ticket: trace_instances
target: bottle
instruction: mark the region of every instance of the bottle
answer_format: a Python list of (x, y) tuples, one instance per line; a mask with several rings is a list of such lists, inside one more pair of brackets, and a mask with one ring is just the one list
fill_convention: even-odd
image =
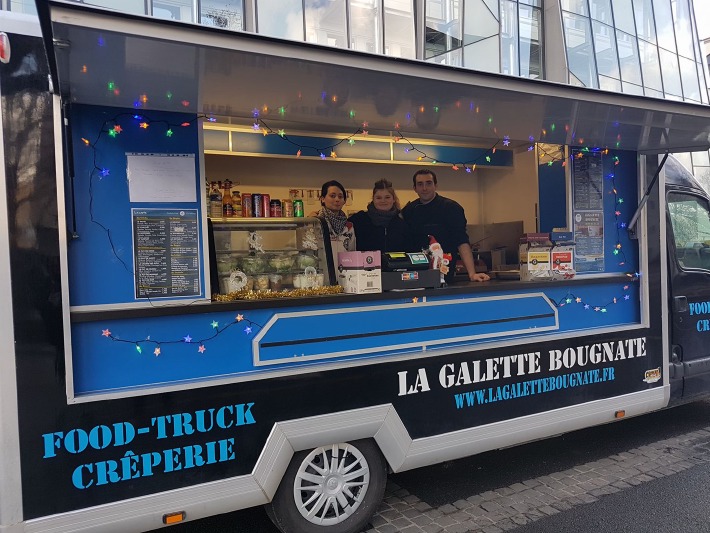
[(243, 217), (242, 206), (242, 199), (239, 191), (232, 191), (232, 204), (234, 217)]
[(230, 180), (225, 180), (223, 192), (222, 197), (222, 216), (226, 218), (230, 218), (234, 216), (231, 193), (231, 189), (232, 185)]
[(253, 212), (252, 193), (244, 193), (242, 196), (242, 216), (245, 218), (250, 218), (254, 216)]
[(211, 181), (211, 188), (209, 198), (209, 214), (211, 218), (218, 218), (222, 216), (222, 198), (216, 183)]

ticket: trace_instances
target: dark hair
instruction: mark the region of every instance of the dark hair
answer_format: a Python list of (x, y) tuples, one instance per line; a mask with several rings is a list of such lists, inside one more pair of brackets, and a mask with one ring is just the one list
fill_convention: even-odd
[[(331, 180), (326, 182), (322, 185), (321, 191), (320, 198), (324, 198), (328, 193), (328, 189), (331, 187), (335, 187), (339, 188), (342, 192), (345, 199), (347, 194), (345, 189), (343, 185), (339, 182), (335, 180)], [(322, 200), (321, 203), (322, 205)]]
[(392, 182), (385, 179), (381, 179), (374, 183), (373, 192), (372, 190), (373, 196), (379, 190), (385, 190), (389, 192), (392, 196), (394, 201), (394, 205), (399, 212), (400, 206), (399, 200), (396, 194)]
[(433, 179), (434, 184), (437, 185), (437, 177), (433, 170), (425, 169), (421, 169), (417, 171), (416, 171), (413, 176), (413, 186), (416, 187), (416, 180), (417, 176), (424, 175), (431, 175)]

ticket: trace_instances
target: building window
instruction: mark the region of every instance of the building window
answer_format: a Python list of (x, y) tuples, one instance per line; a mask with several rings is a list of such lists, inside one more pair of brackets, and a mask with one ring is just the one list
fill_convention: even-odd
[(350, 32), (350, 48), (356, 50), (373, 53), (381, 53), (382, 50), (380, 44), (381, 13), (379, 0), (349, 0)]
[(302, 0), (259, 0), (256, 4), (257, 26), (258, 33), (269, 36), (293, 40), (304, 41), (304, 16)]
[(193, 22), (193, 0), (153, 0), (152, 5), (152, 12), (154, 17), (163, 19), (184, 21), (189, 22)]
[(200, 0), (200, 20), (202, 24), (232, 30), (244, 30), (244, 9), (242, 0), (227, 1), (223, 0)]
[(340, 48), (348, 48), (346, 25), (346, 14), (345, 5), (342, 0), (305, 0), (305, 17), (306, 39), (307, 42)]
[(416, 54), (414, 23), (414, 4), (412, 0), (384, 0), (384, 53), (389, 56), (414, 59)]

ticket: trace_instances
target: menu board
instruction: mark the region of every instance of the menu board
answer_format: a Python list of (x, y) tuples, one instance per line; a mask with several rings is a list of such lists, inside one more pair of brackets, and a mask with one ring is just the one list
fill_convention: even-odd
[(575, 268), (577, 272), (603, 272), (605, 263), (604, 238), (604, 226), (603, 163), (601, 153), (587, 153), (581, 158), (573, 158), (572, 176), (573, 196), (573, 210), (575, 249)]
[(133, 244), (135, 277), (135, 299), (153, 298), (187, 297), (200, 295), (201, 277), (199, 254), (199, 234), (198, 213), (196, 209), (132, 209)]

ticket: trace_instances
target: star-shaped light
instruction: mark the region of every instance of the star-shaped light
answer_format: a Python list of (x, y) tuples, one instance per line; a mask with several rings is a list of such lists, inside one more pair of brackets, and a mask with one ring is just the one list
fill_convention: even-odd
[(395, 129), (398, 130), (400, 129), (400, 123), (398, 122), (397, 121), (394, 125)]
[(365, 128), (369, 127), (369, 123), (366, 121), (362, 123), (362, 127)]
[(106, 329), (102, 330), (102, 336), (106, 337), (110, 337), (111, 335), (111, 333), (109, 329)]
[(624, 296), (624, 300), (628, 300), (627, 301), (631, 298), (630, 297), (628, 294)]
[(112, 129), (108, 131), (108, 135), (113, 138), (115, 138), (117, 136), (117, 132), (113, 129)]
[(324, 159), (325, 161), (326, 157), (324, 153), (320, 153), (320, 157), (323, 161)]
[(487, 156), (485, 157), (486, 161), (490, 163), (491, 161), (491, 157), (489, 156)]
[(599, 310), (603, 313), (606, 313), (607, 311), (607, 309), (605, 308), (601, 308), (601, 310)]
[(362, 130), (362, 135), (364, 136), (366, 136), (370, 133), (366, 130)]
[(568, 304), (572, 303), (572, 299), (573, 298), (569, 297), (566, 299), (566, 303)]
[(247, 335), (251, 334), (252, 332), (252, 328), (250, 326), (246, 326), (244, 329), (244, 333)]
[(510, 143), (510, 139), (509, 136), (505, 135), (503, 139), (503, 145), (507, 147)]
[(244, 319), (243, 315), (239, 314), (238, 314), (235, 319), (238, 322), (240, 322), (244, 320)]
[(122, 127), (118, 124), (113, 127), (113, 131), (114, 131), (119, 134), (122, 132)]
[(284, 106), (280, 106), (278, 110), (278, 113), (283, 116), (284, 115), (285, 115), (286, 110)]
[(418, 297), (413, 297), (412, 299), (412, 303), (418, 303)]
[(214, 117), (210, 117), (209, 116), (208, 121), (213, 123), (217, 121), (218, 120)]
[(202, 354), (203, 353), (206, 351), (206, 347), (202, 344), (200, 344), (200, 346), (198, 348), (198, 352)]
[(219, 323), (218, 322), (213, 320), (211, 323), (211, 327), (214, 329), (217, 329), (219, 327)]
[(336, 157), (337, 159), (337, 155), (336, 153), (333, 149), (330, 154), (330, 157), (335, 159)]
[(149, 126), (150, 125), (146, 122), (142, 122), (138, 125), (143, 129), (147, 129)]
[(278, 135), (283, 138), (284, 136), (285, 138), (285, 130), (283, 129), (279, 129), (278, 131)]
[(259, 131), (261, 129), (259, 124), (257, 123), (259, 122), (254, 122), (252, 126), (252, 129), (256, 131)]
[(102, 168), (100, 171), (100, 175), (103, 177), (107, 177), (110, 173), (110, 170), (105, 168)]
[(269, 132), (266, 128), (262, 128), (262, 133), (265, 138), (269, 133)]
[(160, 355), (161, 351), (160, 347), (156, 347), (153, 352), (156, 357)]
[(615, 211), (615, 216), (620, 216), (621, 214), (621, 212), (619, 211)]
[(182, 338), (185, 343), (190, 343), (192, 342), (192, 338), (189, 334)]
[(585, 304), (584, 307), (585, 310), (589, 310), (590, 308), (589, 304)]
[(348, 144), (351, 146), (353, 146), (355, 144), (355, 140), (351, 138), (351, 139), (348, 140)]
[(460, 169), (459, 168), (455, 163), (453, 166), (452, 164), (452, 169), (456, 171)]
[(533, 151), (534, 147), (535, 146), (529, 146), (527, 151)]
[(615, 255), (618, 255), (619, 254), (619, 250), (615, 248), (613, 251), (614, 256)]
[(168, 129), (166, 132), (166, 136), (168, 137), (172, 137), (173, 133), (174, 133), (172, 129)]
[(465, 166), (465, 171), (468, 173), (472, 173), (472, 168), (471, 168), (467, 166)]
[(582, 299), (579, 297), (577, 297), (575, 301), (577, 302), (575, 303), (582, 303)]
[(597, 306), (598, 307), (593, 308), (595, 309), (593, 310), (597, 312), (600, 311), (601, 308)]

